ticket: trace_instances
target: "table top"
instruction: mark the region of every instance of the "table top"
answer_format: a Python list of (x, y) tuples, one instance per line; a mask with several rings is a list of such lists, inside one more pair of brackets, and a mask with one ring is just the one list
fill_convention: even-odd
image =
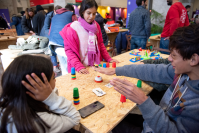
[[(102, 74), (99, 73), (95, 71), (90, 67), (86, 68), (89, 70), (90, 74), (86, 75), (82, 75), (78, 73), (76, 73), (76, 80), (71, 80), (71, 74), (69, 74), (56, 78), (56, 88), (58, 88), (58, 92), (60, 96), (63, 96), (69, 100), (73, 102), (73, 88), (78, 86), (80, 98), (80, 104), (78, 105), (74, 105), (76, 108), (78, 110), (96, 101), (98, 101), (105, 105), (105, 107), (104, 108), (81, 120), (80, 122), (85, 128), (94, 133), (105, 133), (111, 131), (120, 121), (124, 119), (125, 116), (129, 114), (129, 112), (137, 105), (131, 101), (127, 99), (128, 100), (124, 103), (120, 103), (120, 98), (121, 94), (114, 90), (114, 88), (107, 88), (105, 85), (109, 83), (109, 81), (115, 77), (116, 77), (116, 75), (110, 76)], [(117, 67), (126, 65), (133, 64), (133, 63), (129, 61), (132, 56), (129, 51), (123, 54), (113, 57), (113, 59), (116, 59), (122, 63), (117, 63)], [(91, 91), (96, 88), (100, 88), (105, 92), (107, 94), (101, 97), (98, 97)], [(151, 92), (153, 88), (143, 82), (142, 83), (142, 90), (147, 94)], [(94, 82), (94, 80), (96, 76), (100, 76), (104, 79), (102, 83), (98, 83)], [(137, 84), (138, 79), (126, 77), (127, 79), (128, 80), (135, 84)], [(124, 76), (118, 76), (118, 78), (124, 78)], [(134, 64), (141, 64), (141, 62), (138, 62)], [(140, 53), (144, 55), (144, 51)], [(110, 66), (112, 65), (110, 62)], [(164, 57), (166, 56), (161, 55)]]
[(2, 35), (0, 38), (0, 42), (3, 41), (10, 41), (17, 40), (17, 38), (12, 36), (8, 36)]
[(105, 32), (108, 34), (117, 33), (121, 32), (125, 32), (129, 30), (127, 29), (119, 29), (119, 32)]
[(21, 36), (15, 36), (18, 38), (24, 38), (25, 40), (29, 38), (27, 37), (30, 37), (30, 35), (23, 35)]
[(16, 29), (8, 29), (4, 30), (0, 30), (0, 33), (5, 33), (16, 32)]

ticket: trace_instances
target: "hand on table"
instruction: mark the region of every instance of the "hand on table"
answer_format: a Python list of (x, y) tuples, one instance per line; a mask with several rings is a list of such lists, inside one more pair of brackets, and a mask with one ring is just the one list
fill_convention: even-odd
[(43, 101), (51, 94), (53, 89), (52, 88), (50, 85), (50, 84), (47, 79), (44, 73), (41, 74), (43, 78), (44, 82), (44, 84), (41, 80), (36, 74), (32, 73), (30, 77), (30, 75), (26, 75), (26, 79), (28, 80), (30, 84), (26, 83), (28, 82), (22, 81), (22, 83), (29, 91), (26, 92), (29, 96), (38, 101)]
[(79, 72), (79, 73), (84, 74), (89, 74), (89, 71), (88, 70), (84, 68), (85, 69), (81, 69)]
[(120, 63), (118, 60), (114, 59), (113, 59), (109, 62), (111, 63), (116, 62), (116, 63)]
[(145, 101), (146, 101), (148, 97), (146, 96), (144, 92), (135, 85), (127, 80), (125, 78), (124, 80), (122, 79), (115, 78), (110, 82), (114, 87), (114, 89), (120, 93), (133, 102), (138, 103), (136, 104), (141, 104)]
[(100, 73), (102, 73), (108, 75), (114, 75), (115, 73), (115, 68), (105, 68), (99, 67), (97, 68), (93, 67), (94, 70)]

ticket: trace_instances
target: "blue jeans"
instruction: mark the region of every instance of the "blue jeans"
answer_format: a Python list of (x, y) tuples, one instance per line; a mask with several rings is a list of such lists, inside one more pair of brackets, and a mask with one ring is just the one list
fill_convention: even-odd
[(135, 49), (139, 49), (141, 46), (142, 49), (146, 49), (147, 38), (142, 38), (132, 37), (131, 40), (131, 50)]
[(56, 54), (53, 53), (52, 57), (51, 55), (50, 57), (53, 64), (53, 66), (57, 66), (58, 63), (57, 62)]
[[(160, 48), (165, 49), (169, 49), (169, 40), (168, 39), (164, 40), (165, 38), (166, 37), (161, 37), (160, 44)], [(160, 51), (162, 52), (161, 53), (165, 54), (169, 54), (171, 53), (165, 52)]]

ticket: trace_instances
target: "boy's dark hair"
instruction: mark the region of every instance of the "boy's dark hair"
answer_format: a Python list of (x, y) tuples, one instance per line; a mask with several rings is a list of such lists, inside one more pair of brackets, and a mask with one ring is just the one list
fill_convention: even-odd
[(191, 8), (191, 7), (192, 6), (189, 5), (185, 6), (186, 9)]
[(146, 0), (136, 0), (136, 2), (137, 6), (141, 6), (142, 5), (142, 1), (144, 1), (145, 4)]
[(55, 11), (62, 8), (61, 6), (57, 5), (54, 9)]
[(188, 25), (190, 26), (179, 28), (178, 28), (170, 38), (169, 48), (171, 52), (174, 49), (176, 49), (180, 54), (183, 58), (184, 59), (191, 59), (192, 55), (195, 53), (199, 55), (199, 25)]
[(13, 114), (12, 115), (12, 120), (15, 125), (16, 129), (18, 133), (35, 133), (39, 132), (38, 127), (34, 124), (37, 123), (40, 128), (41, 128), (43, 132), (47, 132), (45, 131), (45, 127), (50, 128), (46, 123), (46, 122), (41, 119), (37, 112), (45, 112), (52, 113), (52, 112), (48, 110), (47, 106), (43, 103), (35, 100), (25, 93), (28, 91), (25, 86), (21, 83), (22, 81), (23, 80), (29, 83), (26, 77), (27, 74), (32, 75), (30, 74), (35, 73), (44, 83), (41, 73), (44, 73), (49, 82), (53, 74), (53, 66), (50, 60), (44, 57), (28, 55), (23, 55), (14, 59), (14, 60), (8, 67), (4, 73), (2, 77), (2, 81), (1, 82), (3, 91), (2, 92), (0, 99), (0, 111), (2, 118), (1, 116), (0, 124), (1, 122), (0, 131), (2, 133), (7, 133), (7, 125), (10, 121), (10, 119), (9, 115)]
[(79, 12), (80, 16), (83, 18), (84, 18), (83, 15), (84, 11), (90, 8), (91, 8), (95, 7), (97, 11), (98, 7), (98, 6), (95, 0), (83, 0), (81, 4), (81, 6)]
[(65, 10), (66, 9), (70, 11), (74, 11), (72, 12), (75, 13), (74, 6), (70, 4), (68, 4), (65, 6)]

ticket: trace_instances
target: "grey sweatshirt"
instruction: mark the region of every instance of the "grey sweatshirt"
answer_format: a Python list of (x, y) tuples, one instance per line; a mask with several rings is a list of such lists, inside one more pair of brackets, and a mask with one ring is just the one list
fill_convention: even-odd
[[(121, 67), (116, 68), (116, 74), (119, 76), (125, 76), (137, 78), (142, 80), (166, 84), (171, 84), (171, 85), (166, 92), (163, 97), (161, 101), (159, 106), (154, 103), (150, 97), (142, 104), (138, 106), (142, 114), (144, 119), (143, 128), (143, 133), (179, 133), (177, 132), (186, 133), (195, 133), (199, 132), (199, 80), (186, 80), (189, 79), (187, 75), (183, 74), (180, 78), (179, 83), (178, 81), (179, 77), (175, 76), (173, 67), (169, 64), (170, 65), (158, 64), (159, 65), (151, 64), (146, 64), (144, 65), (129, 65)], [(174, 90), (176, 83), (178, 83), (179, 89), (176, 94), (172, 99), (172, 101), (170, 101), (171, 96)], [(183, 97), (180, 99), (181, 95)], [(175, 78), (175, 80), (172, 79)]]
[[(50, 127), (50, 129), (44, 128), (46, 129), (46, 133), (62, 133), (67, 131), (76, 125), (78, 125), (81, 118), (79, 113), (73, 105), (71, 101), (68, 100), (63, 97), (59, 96), (53, 91), (52, 92), (47, 99), (43, 101), (49, 108), (52, 112), (57, 113), (57, 114), (51, 114), (44, 112), (38, 113), (38, 114), (42, 120), (46, 122)], [(16, 127), (15, 127), (14, 123), (9, 123), (7, 126), (8, 133), (17, 133)], [(35, 125), (39, 128), (39, 133), (43, 132), (42, 131), (37, 124)], [(58, 113), (60, 115), (57, 115)]]
[(131, 33), (132, 37), (143, 38), (147, 38), (147, 40), (150, 36), (151, 32), (151, 27), (150, 12), (143, 7), (144, 6), (140, 6), (135, 9), (135, 10), (131, 12), (127, 28), (128, 28)]

